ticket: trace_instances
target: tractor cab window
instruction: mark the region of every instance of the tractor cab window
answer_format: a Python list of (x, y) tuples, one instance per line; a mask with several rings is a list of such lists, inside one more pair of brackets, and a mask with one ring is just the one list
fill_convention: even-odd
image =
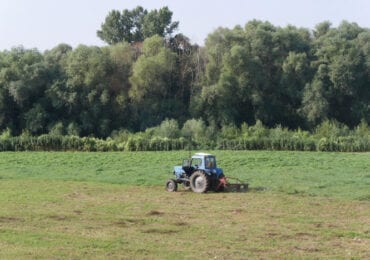
[(185, 159), (184, 158), (182, 166), (188, 168), (191, 166), (191, 160)]
[(190, 165), (196, 168), (201, 166), (202, 164), (202, 160), (199, 158), (193, 158), (192, 161), (192, 165)]
[(206, 157), (205, 160), (205, 164), (206, 168), (211, 169), (216, 167), (216, 164), (215, 157)]

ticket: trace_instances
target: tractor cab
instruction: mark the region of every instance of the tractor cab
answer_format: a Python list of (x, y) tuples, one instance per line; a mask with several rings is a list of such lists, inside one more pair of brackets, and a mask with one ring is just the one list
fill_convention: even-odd
[(217, 168), (216, 159), (214, 155), (203, 153), (197, 153), (190, 158), (192, 159), (184, 159), (181, 167), (177, 166), (176, 166), (174, 170), (175, 174), (179, 177), (183, 174), (190, 176), (193, 172), (197, 170), (201, 170), (208, 174), (208, 175), (212, 174), (212, 173), (217, 175), (218, 178), (221, 173), (222, 175), (222, 169)]
[(204, 169), (209, 169), (209, 170), (217, 168), (215, 156), (209, 154), (205, 154), (199, 153), (194, 155), (191, 159), (184, 159), (182, 165), (182, 169), (189, 175), (195, 170), (199, 169), (206, 170)]
[(216, 159), (214, 155), (202, 153), (196, 153), (196, 154), (192, 156), (191, 163), (196, 167), (203, 170), (208, 169), (214, 169), (217, 167), (216, 164)]

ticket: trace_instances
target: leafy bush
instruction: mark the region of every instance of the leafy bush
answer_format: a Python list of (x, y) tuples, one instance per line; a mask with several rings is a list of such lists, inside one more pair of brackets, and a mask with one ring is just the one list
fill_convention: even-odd
[(325, 138), (334, 137), (345, 136), (349, 135), (350, 131), (348, 127), (334, 120), (331, 121), (327, 120), (316, 127), (315, 132), (315, 136), (319, 138), (320, 138), (327, 137)]
[(239, 128), (233, 125), (224, 126), (218, 134), (215, 125), (206, 127), (203, 121), (193, 119), (185, 122), (181, 132), (176, 121), (167, 119), (159, 126), (148, 129), (144, 132), (132, 133), (126, 130), (114, 131), (111, 138), (103, 139), (92, 137), (80, 137), (73, 135), (57, 135), (58, 130), (52, 133), (33, 137), (26, 131), (19, 136), (12, 137), (9, 129), (4, 130), (0, 136), (0, 151), (162, 151), (194, 149), (249, 150), (278, 150), (311, 151), (363, 152), (370, 151), (370, 128), (364, 121), (352, 130), (347, 127), (336, 122), (326, 121), (317, 128), (314, 134), (299, 129), (295, 131), (290, 130), (279, 125), (271, 129), (265, 127), (258, 120), (255, 126), (249, 126), (244, 124)]
[(188, 138), (188, 137), (197, 142), (204, 142), (206, 138), (206, 127), (204, 121), (201, 119), (190, 119), (192, 120), (188, 120), (185, 122), (181, 131), (182, 136)]
[(173, 119), (166, 119), (157, 127), (155, 129), (155, 134), (158, 136), (168, 138), (174, 139), (172, 138), (178, 138), (180, 134), (179, 126), (177, 121)]
[(0, 140), (8, 140), (11, 136), (11, 130), (8, 128), (5, 129), (5, 131), (4, 129), (0, 135)]

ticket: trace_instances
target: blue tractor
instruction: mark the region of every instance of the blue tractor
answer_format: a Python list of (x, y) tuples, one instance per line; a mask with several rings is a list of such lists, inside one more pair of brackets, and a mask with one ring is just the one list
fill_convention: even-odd
[(166, 182), (166, 190), (172, 192), (177, 191), (178, 184), (182, 184), (185, 189), (190, 189), (197, 193), (204, 193), (208, 191), (223, 191), (226, 186), (227, 186), (227, 182), (222, 169), (217, 167), (216, 161), (216, 157), (213, 155), (205, 153), (197, 153), (190, 158), (192, 159), (187, 159), (183, 160), (182, 166), (175, 166), (173, 173), (176, 177), (173, 179), (171, 179)]

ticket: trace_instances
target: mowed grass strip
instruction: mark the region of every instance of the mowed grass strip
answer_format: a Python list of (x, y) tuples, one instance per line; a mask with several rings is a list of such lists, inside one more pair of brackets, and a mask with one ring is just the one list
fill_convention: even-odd
[[(217, 156), (218, 166), (223, 168), (226, 176), (236, 177), (249, 182), (251, 188), (268, 192), (278, 192), (286, 194), (295, 194), (307, 196), (332, 197), (344, 199), (370, 201), (370, 153), (336, 153), (302, 152), (243, 151), (210, 151)], [(98, 153), (68, 152), (10, 152), (0, 153), (0, 179), (19, 179), (79, 181), (131, 185), (163, 186), (166, 180), (173, 177), (172, 172), (174, 165), (181, 165), (182, 159), (188, 157), (190, 153), (183, 151), (175, 151), (173, 152), (120, 152)]]
[(315, 197), (277, 193), (252, 191), (245, 193), (219, 193), (197, 194), (187, 191), (168, 193), (160, 186), (133, 186), (114, 184), (57, 180), (3, 179), (0, 183), (0, 259), (92, 259), (148, 258), (153, 259), (252, 259), (301, 258), (318, 259), (322, 258), (343, 259), (351, 258), (369, 259), (370, 229), (370, 208), (368, 201), (353, 201), (336, 198)]

